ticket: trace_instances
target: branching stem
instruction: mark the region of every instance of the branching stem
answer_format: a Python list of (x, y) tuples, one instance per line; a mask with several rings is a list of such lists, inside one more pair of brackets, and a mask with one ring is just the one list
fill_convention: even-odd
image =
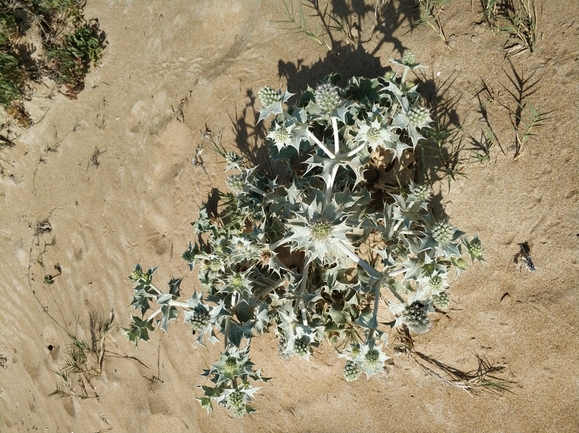
[[(307, 326), (307, 318), (303, 300), (302, 295), (306, 287), (310, 264), (311, 263), (308, 257), (305, 258), (304, 268), (302, 273), (302, 277), (298, 291), (296, 295), (296, 303), (294, 307), (296, 313), (299, 307), (302, 311), (302, 320), (305, 326)], [(299, 302), (297, 301), (299, 298)]]
[(330, 204), (333, 190), (333, 186), (339, 166), (337, 163), (332, 169), (330, 176), (328, 180), (328, 184), (326, 185), (324, 201), (324, 206), (327, 206), (326, 207)]
[[(350, 251), (350, 249), (344, 244), (342, 240), (337, 240), (337, 246), (349, 257), (359, 266), (363, 268), (369, 275), (378, 279), (383, 279), (383, 274), (379, 272), (370, 265), (364, 260), (359, 257), (355, 252)], [(391, 292), (400, 302), (405, 303), (404, 299), (397, 293), (395, 289), (388, 284), (387, 286)], [(379, 294), (380, 285), (377, 284), (377, 290)]]
[(313, 140), (320, 148), (322, 148), (331, 159), (335, 159), (336, 158), (335, 154), (326, 147), (311, 131), (307, 130), (307, 134), (309, 138)]
[(333, 130), (334, 140), (334, 151), (336, 155), (339, 154), (340, 150), (339, 141), (339, 131), (337, 123), (337, 118), (335, 117), (331, 117)]
[[(229, 346), (229, 335), (231, 319), (231, 315), (228, 315), (225, 320), (224, 339), (224, 344), (225, 350), (227, 350)], [(237, 292), (232, 293), (231, 302), (231, 309), (233, 310), (237, 302)]]
[(367, 146), (367, 143), (364, 142), (358, 146), (354, 149), (347, 153), (347, 157), (351, 157), (358, 153), (361, 150)]

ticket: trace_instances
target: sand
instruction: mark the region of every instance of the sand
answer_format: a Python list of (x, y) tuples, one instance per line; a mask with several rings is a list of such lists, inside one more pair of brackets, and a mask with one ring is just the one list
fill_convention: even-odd
[[(417, 12), (394, 1), (385, 23), (374, 30), (372, 2), (357, 2), (364, 42), (355, 47), (344, 45), (332, 51), (286, 28), (281, 2), (264, 0), (182, 1), (88, 1), (84, 16), (98, 19), (109, 40), (100, 66), (89, 71), (85, 89), (73, 101), (49, 86), (42, 88), (25, 104), (36, 124), (28, 129), (15, 128), (15, 146), (1, 148), (0, 283), (2, 294), (0, 337), (0, 432), (66, 432), (579, 432), (579, 225), (578, 212), (579, 190), (579, 3), (571, 0), (545, 1), (537, 51), (505, 59), (506, 36), (494, 34), (480, 21), (479, 2), (454, 0), (440, 16), (451, 50), (429, 26), (409, 27)], [(272, 334), (255, 341), (251, 357), (272, 380), (261, 388), (254, 403), (259, 412), (239, 421), (221, 407), (208, 415), (197, 402), (202, 371), (217, 355), (220, 347), (193, 347), (189, 329), (178, 320), (136, 348), (123, 337), (119, 327), (130, 325), (132, 286), (127, 277), (135, 266), (159, 267), (154, 277), (161, 288), (172, 277), (183, 277), (184, 297), (200, 287), (181, 256), (194, 235), (190, 223), (215, 188), (225, 189), (221, 158), (205, 148), (202, 167), (191, 164), (206, 125), (216, 133), (223, 130), (223, 145), (255, 157), (267, 131), (262, 123), (256, 127), (256, 91), (265, 84), (298, 92), (332, 72), (373, 76), (385, 72), (389, 59), (409, 50), (425, 65), (422, 88), (430, 102), (447, 103), (451, 121), (463, 128), (463, 174), (449, 184), (445, 177), (434, 185), (438, 200), (453, 223), (467, 233), (478, 234), (484, 245), (486, 261), (472, 266), (452, 283), (453, 302), (447, 315), (441, 317), (429, 333), (415, 338), (416, 350), (465, 371), (476, 368), (476, 353), (505, 368), (499, 374), (511, 382), (511, 392), (469, 394), (427, 375), (410, 356), (397, 356), (387, 373), (347, 384), (342, 376), (343, 362), (327, 344), (309, 361), (280, 359)], [(73, 335), (90, 341), (90, 312), (106, 317), (115, 314), (100, 372), (86, 389), (91, 398), (49, 396), (63, 381), (54, 372), (65, 365)], [(506, 107), (516, 108), (509, 76), (538, 81), (529, 99), (540, 111), (553, 111), (552, 118), (525, 144), (523, 155), (514, 160), (514, 134)], [(495, 97), (487, 106), (491, 124), (500, 144), (491, 148), (489, 161), (477, 162), (471, 150), (485, 128), (477, 98), (484, 81)], [(531, 245), (536, 272), (520, 272), (510, 263), (524, 240)], [(50, 285), (43, 282), (58, 263), (63, 272)]]

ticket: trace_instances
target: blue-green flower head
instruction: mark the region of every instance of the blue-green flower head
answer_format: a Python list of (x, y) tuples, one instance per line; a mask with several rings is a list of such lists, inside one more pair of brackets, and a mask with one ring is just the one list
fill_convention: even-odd
[(399, 128), (407, 132), (411, 139), (414, 148), (420, 140), (425, 138), (419, 131), (420, 128), (428, 127), (432, 120), (429, 115), (428, 110), (424, 107), (416, 106), (411, 108), (407, 111), (402, 111), (394, 116), (391, 127), (394, 128)]
[(225, 181), (226, 184), (229, 189), (236, 194), (240, 194), (244, 192), (244, 189), (246, 185), (246, 181), (245, 177), (241, 174), (232, 175), (227, 177)]
[(345, 365), (343, 370), (343, 374), (346, 381), (349, 382), (356, 380), (361, 374), (363, 370), (361, 366), (357, 363), (351, 360), (348, 360)]
[(315, 91), (315, 100), (316, 104), (322, 112), (326, 112), (328, 113), (338, 108), (343, 102), (337, 87), (329, 83), (325, 83), (318, 86)]
[(302, 325), (297, 325), (294, 330), (285, 336), (286, 343), (282, 355), (295, 355), (301, 358), (308, 360), (312, 352), (312, 346), (315, 342), (315, 331), (308, 326)]
[(273, 129), (268, 133), (267, 138), (271, 139), (279, 151), (286, 147), (292, 145), (292, 138), (293, 140), (292, 129), (296, 125), (292, 124), (287, 125), (283, 123), (276, 123)]
[(277, 91), (268, 86), (263, 86), (258, 92), (258, 96), (263, 107), (263, 108), (259, 110), (260, 115), (257, 123), (266, 118), (271, 114), (275, 115), (283, 113), (282, 103), (286, 102), (294, 94), (287, 92), (282, 92), (281, 88)]
[(480, 240), (477, 235), (470, 241), (463, 241), (473, 261), (475, 260), (484, 261), (483, 257), (484, 249)]
[(281, 101), (282, 99), (281, 89), (277, 91), (269, 86), (264, 86), (259, 89), (258, 96), (260, 101), (263, 107), (267, 107)]
[(345, 257), (343, 250), (338, 247), (336, 242), (340, 241), (349, 245), (350, 243), (346, 235), (352, 230), (344, 221), (346, 216), (341, 212), (339, 212), (337, 205), (333, 202), (331, 203), (322, 210), (322, 204), (315, 199), (310, 205), (302, 204), (302, 210), (295, 213), (295, 218), (290, 219), (286, 224), (287, 229), (290, 234), (284, 241), (284, 243), (291, 243), (294, 250), (302, 250), (312, 259), (318, 259), (328, 263), (332, 263)]
[(391, 58), (388, 60), (392, 63), (412, 70), (420, 68), (425, 68), (417, 60), (415, 55), (411, 52), (407, 52), (401, 59), (395, 59)]
[(236, 293), (251, 292), (251, 287), (252, 281), (247, 275), (247, 271), (245, 272), (236, 272), (232, 274), (228, 277), (226, 282), (220, 291), (226, 291), (232, 293)]
[(380, 146), (384, 147), (388, 143), (392, 143), (393, 138), (386, 125), (381, 124), (379, 120), (376, 119), (372, 121), (368, 121), (360, 126), (357, 134), (354, 140), (359, 142), (366, 143), (372, 150), (376, 150)]
[(432, 121), (429, 114), (429, 110), (426, 107), (418, 106), (412, 108), (407, 114), (410, 124), (417, 128), (427, 127)]
[(432, 232), (432, 236), (437, 243), (443, 244), (447, 244), (451, 242), (455, 239), (454, 235), (457, 230), (447, 222), (440, 222), (433, 227)]
[(403, 313), (403, 320), (410, 330), (420, 334), (425, 333), (430, 329), (431, 323), (428, 316), (428, 312), (430, 311), (431, 307), (429, 303), (424, 303), (420, 301), (416, 301), (406, 307)]
[(242, 376), (246, 374), (251, 373), (253, 364), (250, 361), (246, 349), (239, 349), (233, 346), (221, 355), (219, 360), (212, 365), (212, 369), (217, 373), (224, 378), (231, 379)]
[(432, 299), (434, 307), (436, 307), (436, 308), (444, 311), (448, 309), (450, 299), (448, 293), (448, 291), (444, 291), (442, 292), (441, 292), (436, 295), (434, 295)]
[(418, 202), (423, 203), (428, 202), (432, 195), (431, 188), (427, 184), (417, 185), (411, 182), (410, 187), (412, 195)]
[(261, 256), (260, 247), (258, 244), (253, 243), (247, 238), (234, 235), (231, 239), (228, 249), (229, 249), (229, 256), (232, 261), (238, 262), (242, 262), (246, 261), (250, 262), (258, 260)]
[(374, 340), (370, 340), (368, 343), (360, 345), (360, 350), (356, 357), (351, 360), (357, 363), (366, 374), (367, 378), (368, 378), (377, 373), (383, 372), (384, 364), (388, 357), (383, 351), (383, 345), (376, 346)]

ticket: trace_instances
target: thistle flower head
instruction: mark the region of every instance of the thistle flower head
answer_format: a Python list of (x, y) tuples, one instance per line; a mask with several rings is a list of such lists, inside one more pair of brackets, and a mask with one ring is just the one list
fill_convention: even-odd
[(241, 418), (252, 410), (247, 406), (247, 402), (251, 399), (248, 394), (238, 389), (233, 389), (229, 391), (225, 398), (225, 406), (230, 410), (231, 410), (235, 418)]
[(423, 185), (412, 185), (411, 188), (412, 195), (419, 201), (422, 202), (426, 202), (431, 198), (432, 194), (429, 186), (425, 184), (421, 184)]
[(415, 55), (411, 52), (407, 52), (402, 58), (401, 61), (405, 66), (412, 67), (417, 64)]
[(309, 338), (305, 336), (300, 336), (302, 337), (297, 338), (294, 343), (294, 353), (299, 357), (305, 358), (309, 355), (310, 351), (310, 340)]
[(234, 152), (228, 151), (229, 152), (225, 152), (225, 157), (227, 164), (225, 171), (230, 171), (228, 170), (234, 169), (241, 170), (242, 168), (243, 157), (238, 155)]
[(272, 87), (268, 86), (262, 86), (258, 92), (258, 96), (261, 103), (264, 107), (272, 106), (271, 105), (281, 101), (282, 97), (281, 90), (276, 91)]
[(380, 146), (384, 146), (388, 142), (392, 142), (392, 134), (388, 130), (386, 125), (381, 124), (379, 120), (375, 119), (371, 121), (367, 121), (365, 124), (360, 125), (360, 128), (354, 140), (368, 144), (374, 151)]
[(315, 101), (321, 111), (326, 112), (330, 112), (335, 109), (339, 107), (342, 102), (342, 99), (339, 94), (337, 87), (329, 83), (325, 83), (318, 86), (315, 91)]
[(191, 263), (194, 261), (195, 257), (196, 254), (191, 245), (190, 245), (189, 249), (184, 252), (182, 256), (183, 259), (188, 262)]
[(432, 119), (430, 118), (429, 111), (426, 107), (418, 106), (419, 107), (414, 107), (408, 112), (407, 117), (408, 115), (409, 123), (413, 126), (419, 128), (428, 126)]
[(244, 403), (244, 394), (238, 391), (233, 391), (235, 392), (230, 393), (227, 398), (228, 405), (237, 407), (243, 405)]
[(276, 123), (273, 129), (268, 133), (267, 138), (271, 139), (274, 143), (276, 147), (280, 150), (292, 144), (293, 135), (292, 134), (292, 130), (295, 125), (287, 125), (287, 126), (283, 123)]
[(388, 71), (384, 74), (383, 78), (387, 81), (391, 81), (395, 79), (396, 75), (397, 74), (393, 71)]
[(248, 271), (242, 272), (236, 272), (230, 275), (221, 289), (221, 291), (232, 293), (238, 292), (236, 293), (251, 292), (251, 282), (250, 278), (246, 275)]
[(412, 52), (408, 52), (400, 59), (395, 59), (391, 58), (389, 59), (391, 63), (407, 68), (410, 70), (421, 68), (425, 68), (417, 60), (416, 56)]
[(432, 289), (436, 291), (440, 290), (443, 286), (444, 281), (440, 275), (435, 275), (430, 278), (429, 283)]
[(236, 174), (238, 175), (232, 175), (227, 177), (225, 182), (226, 182), (227, 187), (233, 192), (237, 194), (243, 193), (246, 183), (245, 177), (240, 174)]
[(434, 240), (441, 244), (446, 244), (454, 240), (455, 229), (451, 225), (446, 222), (442, 222), (437, 224), (436, 224), (432, 230), (432, 236)]
[(433, 296), (432, 301), (434, 306), (439, 309), (442, 310), (446, 310), (448, 309), (449, 301), (449, 296), (447, 291), (443, 291)]
[(291, 332), (287, 338), (284, 350), (283, 355), (295, 355), (301, 358), (308, 360), (312, 352), (312, 346), (315, 342), (315, 333), (313, 329), (308, 326), (302, 325), (295, 326), (295, 332), (292, 336)]
[(314, 239), (319, 240), (327, 240), (331, 236), (333, 229), (332, 225), (326, 221), (319, 221), (314, 223), (311, 227), (311, 234)]
[(359, 364), (351, 360), (348, 360), (345, 365), (343, 371), (344, 376), (346, 380), (346, 381), (350, 382), (355, 380), (359, 377), (363, 370)]
[(406, 307), (403, 313), (403, 319), (406, 324), (409, 328), (415, 332), (420, 334), (424, 333), (428, 331), (431, 325), (428, 315), (429, 305), (418, 301), (416, 301)]
[(241, 377), (246, 374), (251, 373), (253, 364), (249, 360), (247, 352), (247, 348), (243, 349), (239, 349), (233, 346), (221, 355), (219, 360), (212, 365), (212, 371), (224, 378), (231, 379), (238, 377)]
[(200, 331), (206, 328), (210, 325), (210, 315), (206, 308), (201, 305), (197, 307), (192, 311), (187, 313), (185, 318), (185, 322), (188, 322), (193, 329), (197, 331)]
[(388, 358), (382, 350), (383, 346), (375, 346), (375, 340), (371, 339), (367, 343), (359, 345), (359, 352), (356, 357), (350, 360), (358, 364), (361, 369), (366, 373), (367, 378), (377, 373), (382, 372), (384, 363)]
[(465, 246), (466, 246), (470, 256), (473, 261), (475, 260), (484, 261), (483, 256), (484, 250), (481, 242), (477, 235), (470, 241), (464, 241)]
[(263, 107), (263, 108), (259, 110), (260, 115), (258, 121), (258, 123), (272, 114), (275, 115), (283, 113), (282, 103), (287, 101), (293, 94), (287, 92), (282, 92), (281, 88), (277, 91), (268, 86), (263, 86), (258, 92), (258, 97)]
[(285, 225), (289, 234), (283, 242), (290, 243), (294, 249), (302, 250), (309, 255), (311, 259), (321, 259), (326, 262), (334, 262), (338, 259), (344, 256), (343, 250), (339, 247), (338, 242), (350, 244), (347, 234), (352, 230), (344, 221), (345, 216), (334, 202), (322, 209), (322, 204), (315, 198), (312, 203), (308, 204), (302, 203), (302, 208), (295, 213), (295, 218), (289, 219)]
[(259, 259), (261, 256), (260, 246), (243, 236), (232, 236), (230, 243), (228, 246), (228, 252), (230, 260), (237, 262), (243, 262), (245, 261), (252, 262)]

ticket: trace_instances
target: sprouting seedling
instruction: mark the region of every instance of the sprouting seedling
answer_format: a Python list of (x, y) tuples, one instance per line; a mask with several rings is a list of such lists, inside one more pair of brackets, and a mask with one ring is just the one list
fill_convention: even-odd
[(287, 21), (284, 21), (295, 28), (296, 33), (301, 33), (316, 42), (317, 44), (325, 46), (328, 50), (332, 49), (331, 45), (327, 43), (324, 37), (326, 35), (323, 31), (315, 33), (310, 28), (307, 22), (302, 1), (298, 0), (298, 10), (296, 11), (294, 7), (294, 0), (284, 0), (284, 9)]
[(426, 24), (434, 30), (444, 42), (446, 46), (450, 49), (450, 45), (443, 28), (440, 16), (443, 11), (444, 6), (452, 0), (417, 0), (420, 8), (420, 20), (416, 21), (418, 25), (422, 24)]
[[(542, 13), (543, 4), (541, 1), (541, 8), (538, 14), (537, 10), (535, 0), (511, 0), (507, 1), (503, 1), (501, 7), (503, 13), (503, 17), (508, 23), (500, 27), (500, 30), (508, 33), (518, 38), (530, 52), (535, 52), (537, 48), (538, 37), (539, 33), (538, 28), (538, 22)], [(521, 50), (519, 49), (514, 52), (518, 54)]]
[[(338, 41), (333, 33), (341, 34), (342, 38), (347, 44), (354, 45), (358, 44), (360, 29), (358, 23), (349, 20), (343, 21), (328, 11), (328, 7), (322, 8), (317, 0), (297, 0), (298, 4), (297, 11), (294, 5), (295, 0), (283, 0), (286, 22), (295, 29), (295, 33), (300, 33), (313, 40), (319, 45), (325, 46), (330, 51), (335, 48)], [(312, 16), (316, 16), (320, 20), (320, 25), (317, 30), (313, 30), (309, 24), (305, 14), (304, 5), (312, 11)]]
[(515, 139), (516, 141), (514, 158), (520, 157), (524, 149), (523, 149), (528, 140), (535, 135), (534, 130), (545, 125), (553, 118), (549, 116), (555, 111), (543, 112), (536, 109), (531, 102), (527, 102), (516, 111), (520, 113), (516, 120)]
[(47, 284), (52, 284), (54, 283), (54, 279), (62, 274), (62, 270), (59, 264), (55, 264), (54, 267), (54, 269), (59, 273), (53, 274), (48, 274), (44, 276), (44, 282)]

